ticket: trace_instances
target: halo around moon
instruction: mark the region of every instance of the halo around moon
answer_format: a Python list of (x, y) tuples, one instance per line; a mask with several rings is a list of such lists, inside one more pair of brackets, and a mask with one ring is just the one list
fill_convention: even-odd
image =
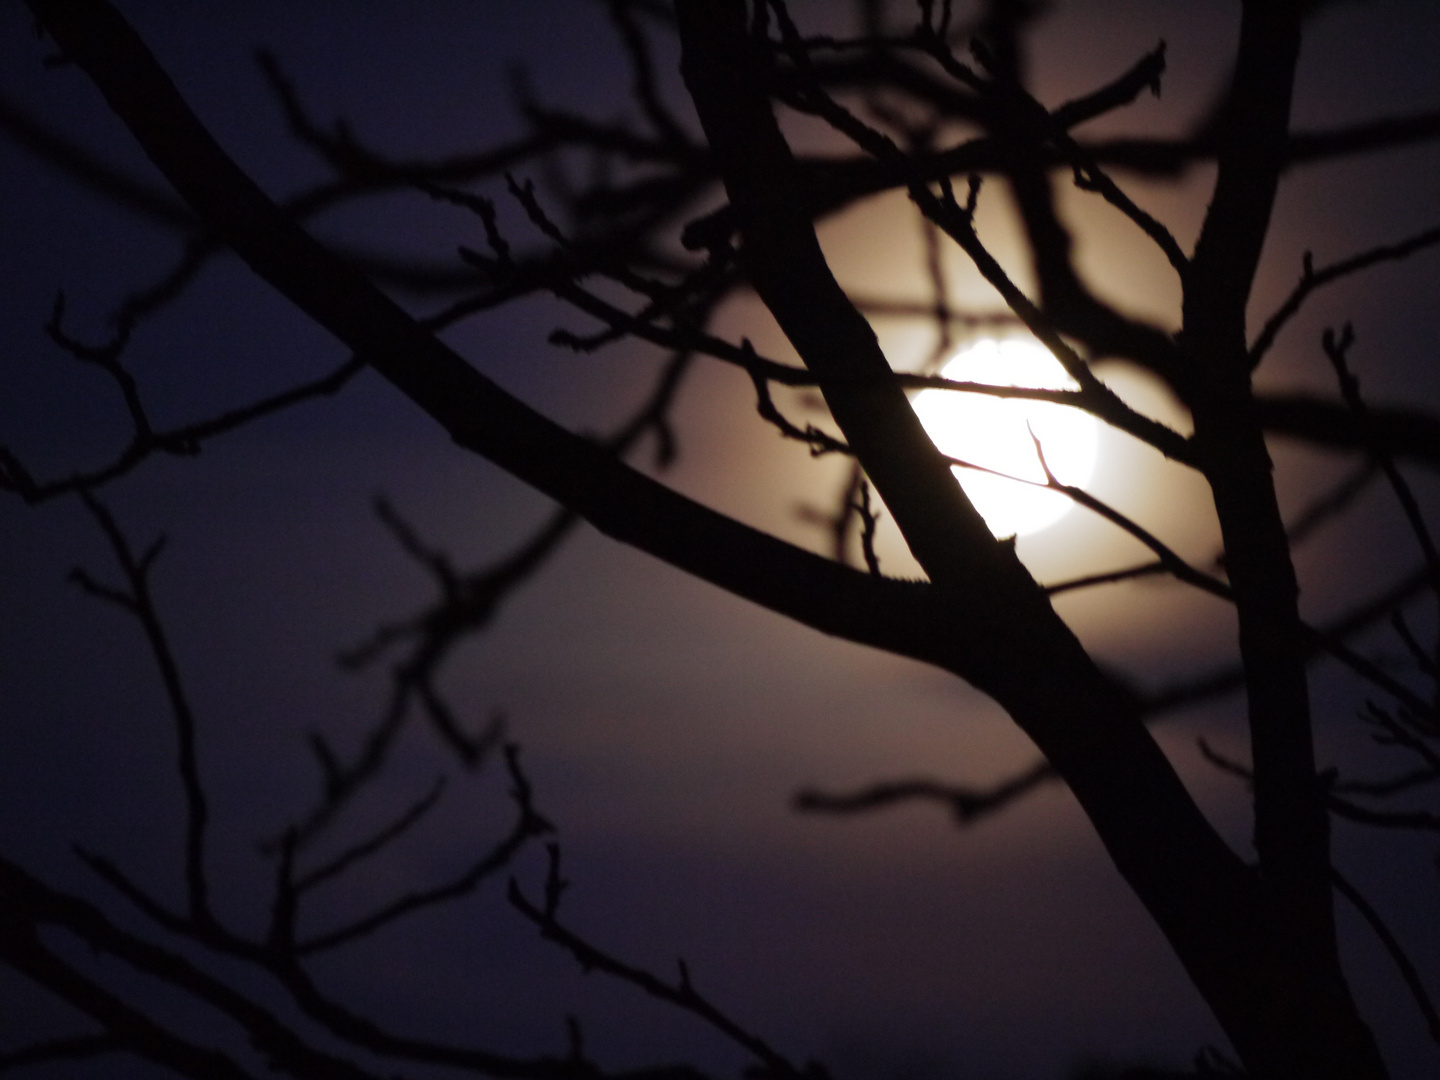
[[(1039, 441), (1048, 468), (1059, 482), (1079, 487), (1092, 477), (1097, 456), (1098, 424), (1087, 412), (1054, 403), (928, 388), (915, 396), (912, 404), (923, 426), (942, 453), (980, 468), (954, 468), (955, 475), (995, 536), (1028, 535), (1051, 526), (1071, 509), (1074, 502), (1062, 493), (1033, 485), (1047, 483), (1035, 442)], [(953, 381), (1044, 389), (1078, 389), (1077, 385), (1050, 352), (1031, 340), (1013, 339), (981, 340), (964, 347), (944, 365), (940, 374)]]

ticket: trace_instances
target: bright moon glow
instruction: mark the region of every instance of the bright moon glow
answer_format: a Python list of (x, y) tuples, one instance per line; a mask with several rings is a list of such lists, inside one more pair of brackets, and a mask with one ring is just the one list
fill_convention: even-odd
[[(927, 432), (943, 454), (995, 472), (958, 468), (954, 470), (968, 496), (996, 537), (1031, 534), (1052, 525), (1075, 504), (1065, 494), (1008, 479), (1012, 476), (1042, 484), (1047, 480), (1033, 441), (1038, 438), (1051, 473), (1063, 484), (1082, 487), (1091, 477), (1096, 459), (1097, 423), (1088, 413), (1052, 403), (929, 388), (914, 396), (913, 407)], [(942, 376), (955, 381), (1046, 389), (1078, 389), (1077, 385), (1052, 355), (1035, 342), (1015, 339), (978, 341), (962, 350), (943, 367)]]

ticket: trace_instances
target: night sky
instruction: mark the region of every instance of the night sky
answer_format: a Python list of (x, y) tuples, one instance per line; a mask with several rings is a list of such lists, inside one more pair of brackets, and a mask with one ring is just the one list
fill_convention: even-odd
[[(468, 725), (502, 714), (565, 855), (567, 921), (607, 949), (668, 974), (682, 955), (703, 991), (796, 1058), (821, 1057), (843, 1078), (1057, 1078), (1081, 1061), (1185, 1063), (1220, 1032), (1066, 792), (1053, 785), (965, 831), (931, 805), (839, 821), (792, 812), (792, 794), (920, 773), (983, 786), (1031, 763), (1035, 750), (994, 705), (944, 672), (822, 637), (584, 529), (446, 668), (443, 687)], [(197, 459), (156, 459), (103, 493), (137, 546), (166, 535), (155, 590), (200, 718), (200, 763), (215, 805), (215, 887), (221, 911), (242, 927), (262, 925), (270, 862), (255, 847), (312, 804), (319, 786), (307, 731), (348, 750), (382, 709), (386, 671), (339, 672), (335, 654), (431, 601), (434, 587), (374, 515), (377, 494), (464, 567), (507, 553), (553, 512), (545, 499), (461, 449), (379, 378), (364, 373), (342, 392), (209, 443)], [(268, 46), (319, 120), (345, 116), (364, 143), (398, 155), (440, 155), (517, 136), (512, 73), (521, 67), (538, 98), (606, 119), (633, 114), (622, 54), (599, 3), (158, 3), (121, 5), (219, 141), (274, 196), (325, 178), (324, 165), (294, 142), (252, 54)], [(180, 795), (161, 687), (135, 624), (64, 581), (72, 566), (115, 578), (104, 540), (73, 497), (34, 509), (0, 498), (0, 850), (48, 880), (121, 909), (71, 849), (103, 851), (163, 896), (180, 896)], [(180, 248), (175, 233), (48, 165), (7, 136), (0, 144), (0, 440), (46, 477), (106, 461), (125, 441), (127, 419), (112, 385), (56, 350), (42, 332), (59, 289), (75, 336), (102, 341), (117, 302), (167, 272)], [(562, 1051), (567, 1013), (581, 1019), (590, 1053), (614, 1068), (686, 1058), (733, 1076), (745, 1059), (710, 1031), (574, 964), (505, 904), (503, 875), (473, 899), (402, 923), (317, 971), (392, 1026), (530, 1053)], [(327, 372), (345, 351), (229, 256), (212, 259), (181, 300), (141, 326), (125, 356), (158, 423), (193, 420)], [(1169, 45), (1165, 90), (1085, 132), (1180, 132), (1205, 109), (1226, 71), (1239, 5), (1211, 0), (1189, 4), (1060, 3), (1034, 39), (1035, 91), (1051, 105), (1113, 77), (1163, 38)], [(756, 416), (746, 377), (702, 362), (676, 406), (681, 455), (665, 481), (743, 520), (822, 551), (826, 536), (797, 510), (832, 502), (843, 468), (782, 440)], [(1440, 255), (1429, 253), (1324, 292), (1293, 325), (1258, 378), (1262, 387), (1332, 391), (1319, 331), (1352, 320), (1357, 374), (1375, 403), (1440, 402)], [(1294, 284), (1306, 248), (1324, 263), (1437, 223), (1440, 150), (1419, 148), (1291, 173), (1284, 186), (1252, 311), (1261, 320)], [(1316, 19), (1302, 63), (1295, 127), (1324, 127), (1440, 106), (1440, 5), (1339, 3)], [(607, 431), (642, 400), (663, 356), (635, 344), (581, 357), (545, 344), (551, 329), (592, 325), (549, 299), (527, 301), (462, 325), (446, 338), (499, 383), (577, 430)], [(498, 760), (469, 774), (417, 723), (346, 834), (369, 830), (448, 774), (445, 803), (423, 828), (326, 900), (320, 914), (350, 912), (453, 871), (504, 828), (509, 810)], [(1178, 586), (1135, 583), (1067, 598), (1060, 608), (1096, 655), (1150, 689), (1224, 665), (1234, 656), (1231, 612)], [(0, 96), (157, 192), (161, 181), (79, 71), (49, 68), (19, 4), (0, 9)], [(1393, 502), (1376, 486), (1349, 519), (1300, 552), (1305, 614), (1320, 621), (1418, 561)], [(1440, 992), (1433, 845), (1338, 828), (1338, 862), (1383, 910)], [(1133, 513), (1189, 558), (1213, 556), (1216, 535), (1198, 481), (1115, 435), (1103, 443), (1094, 493)], [(474, 218), (415, 196), (384, 197), (318, 219), (319, 238), (444, 264), (481, 239)], [(901, 298), (920, 294), (919, 230), (887, 196), (820, 232), (840, 278), (859, 293)], [(1200, 802), (1240, 850), (1249, 851), (1247, 793), (1200, 759), (1196, 735), (1244, 754), (1239, 702), (1226, 698), (1169, 715), (1157, 733)], [(1075, 194), (1081, 263), (1105, 295), (1170, 327), (1178, 318), (1162, 260)], [(1433, 1075), (1435, 1052), (1388, 961), (1342, 904), (1346, 955), (1362, 1005), (1401, 1079)], [(1125, 565), (1143, 550), (1079, 510), (1018, 548), (1041, 581)], [(1372, 753), (1353, 717), (1364, 693), (1323, 666), (1314, 679), (1322, 761), (1353, 765)], [(0, 1050), (77, 1026), (29, 985), (0, 970)], [(1294, 510), (1351, 467), (1345, 457), (1275, 442), (1283, 505)], [(1129, 185), (1189, 245), (1204, 211), (1209, 173), (1197, 167), (1174, 189)], [(773, 355), (792, 356), (749, 298), (723, 310), (718, 325)], [(998, 185), (981, 202), (980, 229), (1023, 282), (1025, 271)], [(933, 343), (923, 324), (875, 320), (894, 365), (916, 369)], [(1113, 365), (1101, 373), (1134, 402), (1174, 417), (1160, 389)], [(952, 251), (956, 303), (993, 311), (998, 303)], [(150, 1076), (114, 1060), (33, 1075)], [(887, 573), (917, 574), (894, 533), (878, 546)], [(667, 43), (661, 76), (683, 116), (690, 114)], [(532, 893), (545, 875), (538, 848), (515, 867)], [(517, 242), (535, 240), (512, 205), (502, 219)], [(1433, 506), (1434, 476), (1414, 469), (1417, 491)], [(397, 294), (421, 315), (443, 301)]]

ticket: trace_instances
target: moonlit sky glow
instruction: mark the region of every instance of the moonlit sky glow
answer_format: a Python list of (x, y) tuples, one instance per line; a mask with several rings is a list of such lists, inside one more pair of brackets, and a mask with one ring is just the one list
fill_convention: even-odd
[[(954, 469), (968, 496), (996, 537), (1032, 534), (1057, 523), (1075, 504), (1064, 493), (1035, 486), (1046, 484), (1045, 464), (1058, 483), (1083, 488), (1095, 469), (1097, 450), (1097, 424), (1091, 416), (1078, 410), (1049, 402), (931, 389), (917, 394), (912, 407), (941, 452), (980, 468)], [(1077, 389), (1077, 385), (1050, 353), (1034, 342), (1011, 338), (979, 340), (961, 349), (943, 368), (941, 374), (954, 381), (1043, 389)], [(1036, 448), (1037, 440), (1044, 455), (1044, 465)]]

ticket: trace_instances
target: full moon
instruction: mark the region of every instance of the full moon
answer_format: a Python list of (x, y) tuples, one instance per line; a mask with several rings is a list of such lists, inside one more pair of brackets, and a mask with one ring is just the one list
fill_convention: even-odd
[[(980, 468), (954, 468), (958, 481), (995, 536), (1031, 535), (1055, 523), (1075, 504), (1065, 494), (1033, 485), (1047, 482), (1034, 441), (1039, 440), (1046, 463), (1059, 483), (1082, 487), (1093, 474), (1097, 447), (1097, 423), (1087, 412), (1053, 403), (929, 388), (914, 396), (913, 406), (926, 431), (942, 453)], [(1044, 389), (1078, 389), (1077, 384), (1051, 354), (1036, 342), (1018, 339), (977, 341), (961, 350), (943, 366), (941, 375), (953, 381)]]

